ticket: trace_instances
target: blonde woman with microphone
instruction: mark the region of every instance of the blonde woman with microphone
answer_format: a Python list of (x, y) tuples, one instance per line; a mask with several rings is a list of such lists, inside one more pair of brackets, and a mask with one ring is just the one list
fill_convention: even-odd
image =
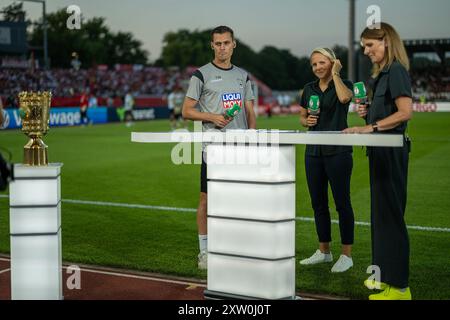
[[(350, 181), (353, 163), (351, 146), (335, 146), (307, 145), (305, 152), (305, 165), (306, 175), (315, 221), (319, 244), (319, 249), (310, 257), (300, 261), (300, 265), (311, 265), (320, 263), (333, 262), (333, 257), (330, 249), (331, 237), (331, 220), (328, 202), (328, 185), (330, 185), (338, 214), (341, 239), (341, 255), (331, 269), (332, 272), (344, 272), (353, 266), (351, 251), (354, 240), (354, 216), (350, 196)], [(347, 115), (350, 102), (352, 98), (352, 81), (341, 79), (340, 73), (342, 66), (332, 50), (327, 48), (315, 48), (311, 54), (310, 59), (312, 70), (318, 80), (305, 85), (300, 103), (301, 108), (300, 115), (300, 121), (303, 126), (308, 127), (310, 131), (340, 131), (348, 127), (347, 122)]]

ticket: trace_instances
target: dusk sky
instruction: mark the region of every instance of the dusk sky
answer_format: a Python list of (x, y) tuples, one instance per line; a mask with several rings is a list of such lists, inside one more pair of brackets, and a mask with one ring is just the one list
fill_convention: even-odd
[[(181, 29), (202, 30), (224, 24), (233, 28), (236, 36), (256, 51), (267, 45), (290, 50), (294, 55), (301, 56), (307, 55), (314, 47), (338, 44), (347, 46), (349, 23), (349, 0), (230, 0), (192, 0), (188, 1), (160, 0), (47, 0), (47, 11), (51, 12), (74, 4), (79, 6), (84, 17), (89, 18), (101, 16), (106, 18), (106, 24), (114, 31), (128, 31), (133, 33), (135, 37), (143, 42), (144, 48), (150, 52), (150, 61), (158, 58), (161, 52), (164, 33)], [(378, 5), (381, 10), (381, 20), (391, 23), (404, 39), (450, 38), (450, 0), (356, 0), (356, 38), (364, 27), (369, 16), (366, 12), (369, 5)], [(34, 20), (42, 14), (42, 5), (38, 3), (25, 2), (24, 6), (29, 17)], [(0, 0), (0, 8), (12, 3), (12, 0)]]

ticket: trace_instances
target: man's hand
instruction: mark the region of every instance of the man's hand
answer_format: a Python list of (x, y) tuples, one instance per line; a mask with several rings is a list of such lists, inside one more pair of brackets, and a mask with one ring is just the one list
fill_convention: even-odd
[(230, 122), (234, 119), (232, 118), (226, 120), (223, 115), (218, 114), (214, 114), (213, 116), (212, 114), (212, 118), (211, 120), (217, 127), (222, 128), (226, 126)]

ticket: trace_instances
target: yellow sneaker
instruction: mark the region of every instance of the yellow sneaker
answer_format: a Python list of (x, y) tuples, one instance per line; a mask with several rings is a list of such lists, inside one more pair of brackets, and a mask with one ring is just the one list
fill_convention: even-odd
[(380, 290), (384, 290), (387, 288), (387, 284), (383, 283), (384, 282), (379, 282), (373, 279), (366, 279), (364, 282), (364, 284), (368, 289), (373, 290), (375, 289)]
[(410, 287), (406, 288), (405, 292), (401, 292), (400, 289), (387, 285), (386, 289), (383, 291), (379, 293), (370, 295), (368, 300), (412, 300), (411, 292), (410, 291)]

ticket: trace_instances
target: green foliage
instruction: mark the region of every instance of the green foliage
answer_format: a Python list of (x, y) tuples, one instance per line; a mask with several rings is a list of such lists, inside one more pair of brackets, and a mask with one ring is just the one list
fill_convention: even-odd
[[(77, 52), (82, 63), (82, 68), (87, 68), (97, 64), (102, 64), (113, 65), (117, 63), (128, 64), (143, 64), (147, 63), (148, 52), (142, 48), (142, 42), (134, 38), (133, 34), (129, 32), (112, 32), (106, 24), (105, 18), (101, 17), (96, 17), (87, 20), (82, 19), (81, 29), (68, 29), (66, 24), (69, 14), (63, 9), (47, 15), (48, 51), (52, 67), (70, 68), (71, 56), (72, 52)], [(29, 41), (32, 46), (42, 47), (43, 37), (43, 33), (41, 21), (33, 24), (34, 28), (31, 32)], [(38, 51), (38, 56), (42, 55), (42, 51)]]
[(13, 3), (9, 5), (2, 8), (3, 18), (4, 21), (13, 22), (21, 22), (25, 21), (26, 12), (23, 9), (23, 3), (21, 2), (13, 2)]
[(210, 35), (208, 30), (202, 31), (196, 30), (192, 32), (188, 30), (183, 29), (176, 32), (170, 32), (165, 35), (163, 39), (163, 47), (161, 57), (161, 59), (166, 67), (177, 66), (184, 68), (188, 66), (200, 66), (212, 60), (212, 51), (210, 45)]
[(313, 77), (309, 63), (309, 60), (301, 60), (291, 54), (289, 50), (281, 50), (271, 46), (266, 46), (259, 52), (258, 57), (260, 72), (262, 76), (262, 80), (274, 89), (287, 90), (297, 90), (303, 87), (308, 82), (312, 81)]
[(340, 60), (343, 67), (340, 73), (342, 78), (347, 78), (348, 73), (348, 69), (344, 66), (347, 66), (348, 56), (348, 51), (347, 47), (341, 46), (336, 44), (333, 48), (332, 46), (332, 48), (336, 56), (336, 58)]
[[(299, 58), (295, 56), (287, 49), (281, 49), (271, 46), (266, 46), (259, 52), (255, 52), (246, 44), (238, 39), (236, 39), (237, 45), (232, 58), (232, 63), (243, 68), (261, 80), (274, 90), (297, 90), (302, 88), (307, 83), (314, 80), (314, 76), (312, 72), (308, 57)], [(169, 32), (164, 37), (162, 55), (155, 65), (169, 67), (175, 65), (184, 68), (188, 66), (195, 66), (199, 67), (209, 62), (214, 58), (210, 46), (210, 30), (200, 31), (196, 30), (192, 32), (188, 30), (183, 29), (176, 32)], [(347, 48), (335, 45), (334, 49), (338, 57), (345, 66), (347, 60)], [(346, 68), (343, 68), (342, 75), (346, 77)]]

